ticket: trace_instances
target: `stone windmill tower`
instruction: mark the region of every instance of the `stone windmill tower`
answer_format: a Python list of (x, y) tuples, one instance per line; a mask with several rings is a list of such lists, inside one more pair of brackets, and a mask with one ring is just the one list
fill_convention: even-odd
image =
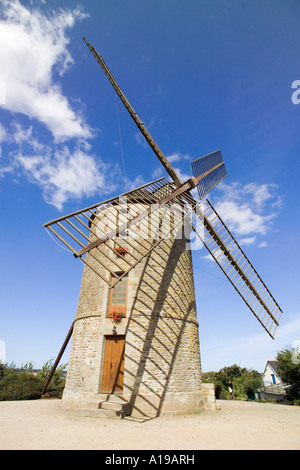
[(45, 390), (71, 336), (72, 342), (66, 385), (63, 398), (66, 403), (83, 408), (92, 404), (98, 409), (112, 411), (120, 415), (153, 416), (169, 413), (193, 413), (204, 408), (207, 400), (207, 391), (201, 381), (200, 351), (191, 253), (189, 243), (191, 230), (199, 238), (269, 335), (273, 338), (282, 311), (254, 268), (209, 201), (197, 201), (192, 194), (192, 189), (197, 188), (200, 200), (227, 174), (220, 150), (192, 162), (194, 177), (183, 183), (152, 138), (120, 89), (103, 59), (84, 38), (87, 45), (102, 68), (136, 124), (171, 178), (172, 182), (162, 178), (122, 195), (65, 216), (44, 225), (85, 264), (76, 316), (45, 386)]

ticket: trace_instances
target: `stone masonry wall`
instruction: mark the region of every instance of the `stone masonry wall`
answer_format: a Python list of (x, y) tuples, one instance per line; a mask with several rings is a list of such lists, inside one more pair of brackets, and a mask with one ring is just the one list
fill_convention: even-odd
[[(140, 263), (129, 274), (126, 318), (113, 328), (111, 320), (106, 318), (109, 288), (90, 268), (85, 266), (74, 328), (64, 400), (78, 406), (82, 406), (90, 400), (99, 397), (101, 388), (105, 335), (118, 334), (126, 335), (123, 398), (129, 403), (132, 415), (157, 416), (166, 413), (192, 413), (203, 409), (203, 390), (201, 386), (201, 368), (191, 253), (185, 249), (186, 239), (167, 239), (161, 243)], [(104, 267), (103, 276), (108, 275)]]

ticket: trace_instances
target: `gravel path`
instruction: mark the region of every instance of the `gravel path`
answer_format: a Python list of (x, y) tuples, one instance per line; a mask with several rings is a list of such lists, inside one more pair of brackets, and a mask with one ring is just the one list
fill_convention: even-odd
[(63, 409), (61, 400), (44, 400), (33, 401), (0, 402), (0, 450), (22, 449), (33, 450), (89, 450), (200, 450), (247, 450), (267, 450), (271, 449), (284, 450), (300, 450), (300, 407), (261, 403), (217, 400), (218, 410), (213, 413), (203, 413), (179, 417), (161, 417), (141, 423), (128, 419), (123, 420), (82, 417), (77, 412)]

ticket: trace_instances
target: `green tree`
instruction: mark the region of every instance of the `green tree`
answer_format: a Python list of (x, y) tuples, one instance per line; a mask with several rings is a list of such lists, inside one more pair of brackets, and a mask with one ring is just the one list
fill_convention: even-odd
[(291, 399), (296, 400), (300, 400), (300, 358), (298, 352), (295, 348), (290, 347), (286, 347), (277, 353), (278, 369), (278, 373), (280, 377), (285, 384), (289, 385), (288, 393)]
[(260, 373), (254, 370), (250, 370), (244, 369), (241, 375), (233, 380), (233, 384), (235, 396), (239, 399), (243, 399), (247, 400), (248, 398), (255, 399), (255, 393), (258, 389), (262, 387), (262, 379)]
[(228, 384), (230, 380), (234, 383), (235, 379), (236, 379), (241, 376), (246, 369), (239, 366), (235, 364), (231, 366), (222, 368), (218, 373), (218, 380), (222, 385), (222, 387), (226, 390), (228, 390)]
[(231, 380), (233, 384), (234, 394), (235, 398), (242, 400), (247, 400), (248, 398), (254, 398), (256, 390), (262, 386), (262, 381), (260, 373), (254, 370), (249, 370), (234, 364), (234, 365), (220, 369), (219, 372), (208, 372), (203, 374), (203, 382), (215, 383), (215, 388), (216, 398), (225, 399), (230, 398), (228, 387), (229, 380)]

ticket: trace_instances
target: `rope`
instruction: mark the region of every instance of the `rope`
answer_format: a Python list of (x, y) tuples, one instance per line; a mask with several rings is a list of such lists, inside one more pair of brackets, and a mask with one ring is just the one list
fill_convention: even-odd
[(66, 251), (73, 253), (72, 252), (69, 248), (67, 248), (65, 247), (59, 243), (58, 242), (47, 228), (44, 229), (46, 229), (46, 233), (51, 237), (58, 246)]

